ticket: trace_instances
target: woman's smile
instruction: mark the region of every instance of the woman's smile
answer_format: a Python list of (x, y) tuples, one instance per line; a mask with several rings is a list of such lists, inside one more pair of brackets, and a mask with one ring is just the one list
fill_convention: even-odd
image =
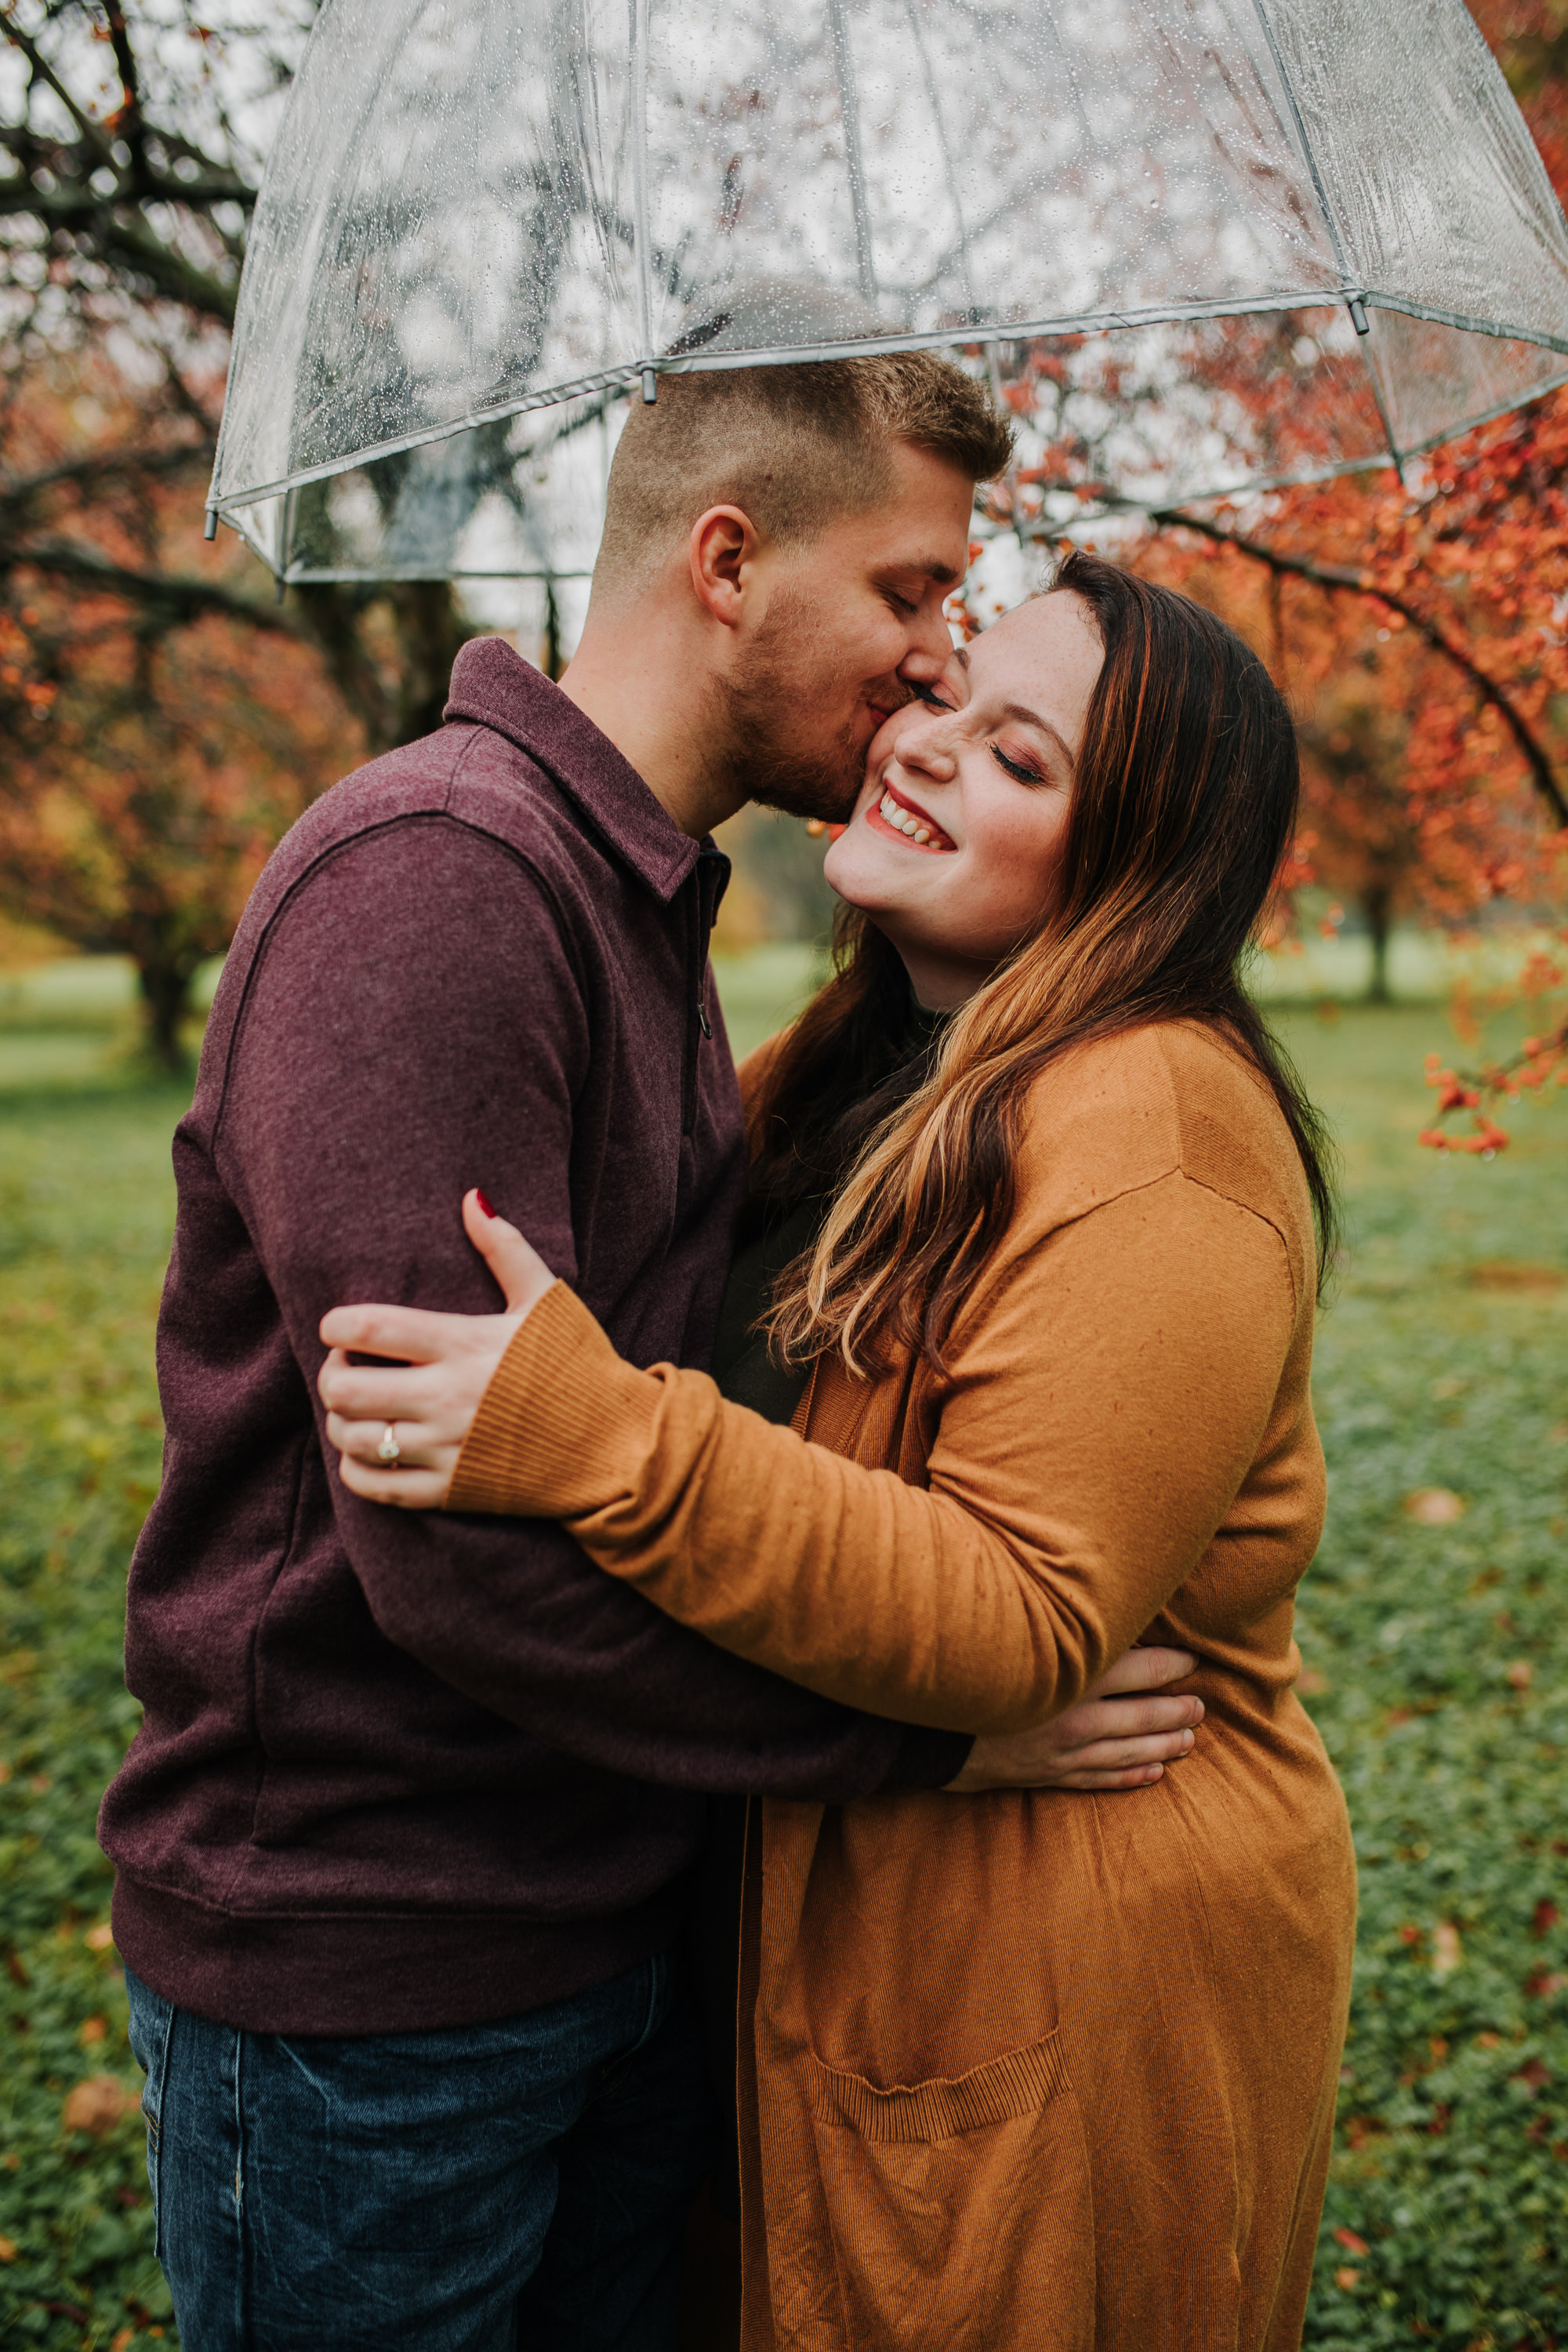
[(868, 803), (865, 818), (873, 830), (929, 854), (953, 852), (957, 845), (921, 805), (884, 779), (880, 798)]

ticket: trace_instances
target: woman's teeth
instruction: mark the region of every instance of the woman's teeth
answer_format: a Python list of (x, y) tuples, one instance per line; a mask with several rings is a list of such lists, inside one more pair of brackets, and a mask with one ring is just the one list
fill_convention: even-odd
[(902, 808), (889, 793), (884, 793), (878, 811), (884, 822), (921, 845), (928, 844), (931, 838), (931, 830), (910, 813)]

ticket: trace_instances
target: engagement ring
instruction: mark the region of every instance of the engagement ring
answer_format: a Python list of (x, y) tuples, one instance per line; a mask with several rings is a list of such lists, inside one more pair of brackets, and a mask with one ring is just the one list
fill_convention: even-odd
[(395, 1425), (388, 1423), (376, 1450), (378, 1460), (390, 1466), (395, 1466), (401, 1459), (401, 1449), (395, 1434)]

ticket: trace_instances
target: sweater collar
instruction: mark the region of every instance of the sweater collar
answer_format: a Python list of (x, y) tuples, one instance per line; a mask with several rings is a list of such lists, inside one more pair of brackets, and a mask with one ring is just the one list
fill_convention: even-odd
[(458, 653), (443, 720), (479, 723), (504, 736), (552, 775), (624, 862), (667, 904), (692, 870), (703, 846), (679, 829), (635, 769), (594, 722), (555, 685), (499, 636), (470, 640)]

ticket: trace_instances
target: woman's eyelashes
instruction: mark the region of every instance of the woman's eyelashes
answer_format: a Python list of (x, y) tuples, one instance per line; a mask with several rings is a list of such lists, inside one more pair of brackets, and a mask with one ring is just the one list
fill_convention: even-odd
[(994, 758), (1005, 772), (1016, 780), (1030, 785), (1039, 785), (1049, 782), (1048, 778), (1038, 770), (1013, 760), (994, 742), (989, 747)]

